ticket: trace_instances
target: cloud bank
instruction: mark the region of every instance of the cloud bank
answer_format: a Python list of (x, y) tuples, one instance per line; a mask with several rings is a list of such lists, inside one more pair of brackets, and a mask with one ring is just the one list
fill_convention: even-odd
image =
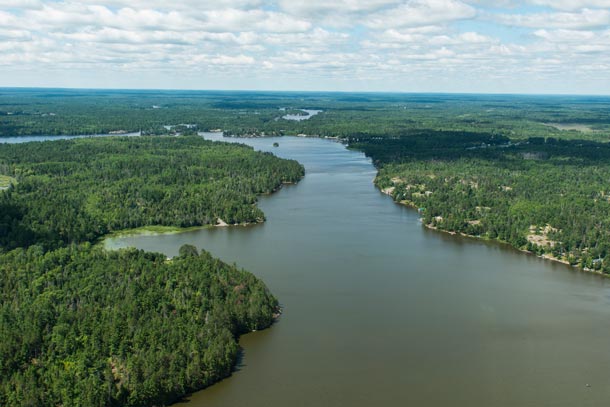
[(206, 1), (102, 0), (47, 1), (43, 0), (0, 0), (0, 86), (60, 86), (219, 89), (265, 89), (498, 92), (575, 93), (610, 93), (610, 0), (367, 0), (308, 1), (286, 0), (210, 0)]

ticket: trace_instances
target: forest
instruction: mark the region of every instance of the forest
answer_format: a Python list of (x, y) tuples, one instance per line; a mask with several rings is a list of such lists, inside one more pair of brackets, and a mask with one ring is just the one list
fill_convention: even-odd
[(135, 406), (167, 405), (187, 393), (207, 386), (230, 374), (239, 353), (236, 337), (240, 334), (267, 327), (272, 323), (278, 304), (262, 282), (249, 273), (214, 259), (206, 252), (199, 254), (193, 246), (182, 246), (179, 256), (168, 261), (164, 255), (135, 250), (107, 251), (86, 243), (45, 252), (41, 245), (16, 249), (0, 257), (0, 406)]
[[(380, 170), (376, 179), (376, 185), (395, 200), (418, 209), (426, 226), (446, 231), (507, 242), (516, 248), (528, 251), (587, 269), (610, 274), (610, 144), (579, 140), (565, 140), (533, 138), (518, 143), (491, 135), (456, 133), (445, 133), (386, 141), (372, 141), (355, 143), (353, 147), (361, 148), (374, 159)], [(439, 145), (439, 137), (445, 140)]]
[(197, 136), (162, 137), (161, 136), (90, 138), (0, 145), (0, 172), (5, 186), (0, 195), (0, 406), (145, 406), (170, 404), (191, 391), (201, 389), (231, 374), (239, 354), (238, 335), (270, 326), (279, 311), (278, 303), (261, 281), (247, 272), (225, 264), (192, 246), (182, 246), (179, 256), (168, 260), (165, 255), (129, 249), (109, 252), (94, 243), (105, 234), (127, 228), (150, 225), (190, 226), (215, 224), (219, 218), (231, 224), (261, 222), (265, 215), (256, 207), (257, 195), (274, 192), (285, 182), (297, 182), (303, 175), (303, 167), (294, 161), (284, 160), (243, 145), (208, 142)]
[[(0, 89), (0, 137), (25, 135), (94, 134), (125, 131), (158, 134), (170, 132), (165, 126), (193, 125), (198, 131), (222, 130), (229, 135), (249, 136), (292, 135), (301, 134), (343, 138), (400, 137), (411, 131), (431, 130), (444, 131), (464, 131), (500, 134), (515, 139), (534, 137), (582, 138), (610, 141), (610, 124), (608, 118), (610, 99), (592, 96), (556, 96), (372, 93), (284, 92), (190, 91), (154, 91), (51, 89)], [(282, 119), (283, 115), (296, 109), (322, 110), (309, 120), (293, 121)]]
[(294, 161), (281, 160), (270, 154), (254, 152), (250, 147), (205, 141), (199, 136), (163, 137), (139, 137), (89, 138), (18, 144), (0, 144), (0, 173), (15, 179), (16, 183), (0, 195), (0, 248), (26, 247), (34, 243), (50, 249), (73, 243), (92, 241), (110, 232), (150, 225), (159, 225), (183, 227), (213, 225), (220, 219), (229, 224), (263, 222), (264, 214), (256, 207), (257, 195), (274, 192), (284, 183), (298, 181), (304, 174), (303, 167)]

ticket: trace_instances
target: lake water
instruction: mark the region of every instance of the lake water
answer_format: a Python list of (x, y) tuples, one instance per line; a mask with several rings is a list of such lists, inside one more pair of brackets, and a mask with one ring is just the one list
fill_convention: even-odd
[(132, 132), (134, 133), (116, 134), (102, 134), (80, 135), (34, 135), (20, 136), (4, 137), (0, 137), (0, 144), (4, 143), (11, 144), (40, 141), (58, 140), (65, 139), (84, 138), (97, 137), (120, 136), (128, 137), (133, 136), (139, 136), (141, 132)]
[(316, 115), (322, 112), (322, 110), (311, 110), (301, 109), (303, 110), (301, 111), (305, 113), (305, 115), (292, 114), (288, 114), (281, 117), (285, 120), (298, 121), (302, 121), (307, 120)]
[(288, 137), (238, 140), (257, 148), (300, 161), (306, 168), (306, 176), (300, 183), (259, 199), (268, 222), (252, 227), (219, 228), (172, 235), (130, 237), (108, 241), (110, 247), (134, 246), (175, 255), (185, 242), (204, 248), (224, 260), (242, 266), (263, 279), (285, 308), (282, 318), (270, 329), (242, 336), (243, 359), (233, 376), (190, 397), (190, 406), (465, 406), (606, 406), (610, 400), (610, 286), (608, 280), (512, 250), (502, 245), (453, 236), (423, 228), (415, 211), (399, 206), (372, 185), (376, 170), (363, 154), (347, 150), (342, 144), (320, 139)]

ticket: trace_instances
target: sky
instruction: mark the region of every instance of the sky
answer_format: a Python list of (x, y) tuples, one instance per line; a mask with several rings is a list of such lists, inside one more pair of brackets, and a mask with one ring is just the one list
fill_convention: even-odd
[(30, 0), (0, 0), (0, 87), (54, 87), (262, 90), (506, 93), (577, 94), (610, 94), (610, 0), (252, 0), (76, 0), (72, 1)]

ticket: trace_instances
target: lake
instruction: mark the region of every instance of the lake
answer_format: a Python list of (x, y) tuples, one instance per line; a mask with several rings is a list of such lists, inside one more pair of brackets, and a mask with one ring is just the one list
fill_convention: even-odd
[(0, 144), (4, 143), (9, 144), (13, 144), (29, 142), (40, 141), (46, 141), (67, 139), (84, 138), (97, 137), (120, 136), (127, 137), (136, 136), (140, 136), (140, 132), (131, 132), (133, 133), (115, 134), (101, 134), (79, 135), (30, 135), (22, 136), (0, 137)]
[(306, 114), (302, 115), (298, 114), (289, 114), (282, 116), (282, 119), (286, 120), (295, 121), (302, 121), (307, 120), (316, 115), (322, 112), (322, 110), (315, 110), (299, 109)]
[[(421, 226), (417, 212), (399, 205), (373, 187), (375, 167), (362, 153), (347, 150), (342, 144), (321, 139), (288, 137), (235, 140), (305, 164), (306, 176), (298, 185), (287, 186), (271, 196), (261, 196), (259, 204), (268, 221), (257, 226), (207, 229), (178, 234), (124, 237), (107, 241), (109, 247), (131, 246), (176, 255), (180, 246), (188, 242), (261, 277), (284, 306), (284, 314), (272, 328), (242, 336), (243, 357), (233, 376), (190, 397), (188, 406), (485, 406), (603, 406), (610, 400), (610, 281), (514, 250), (503, 245), (448, 235)], [(222, 139), (219, 135), (205, 134), (205, 138)]]

